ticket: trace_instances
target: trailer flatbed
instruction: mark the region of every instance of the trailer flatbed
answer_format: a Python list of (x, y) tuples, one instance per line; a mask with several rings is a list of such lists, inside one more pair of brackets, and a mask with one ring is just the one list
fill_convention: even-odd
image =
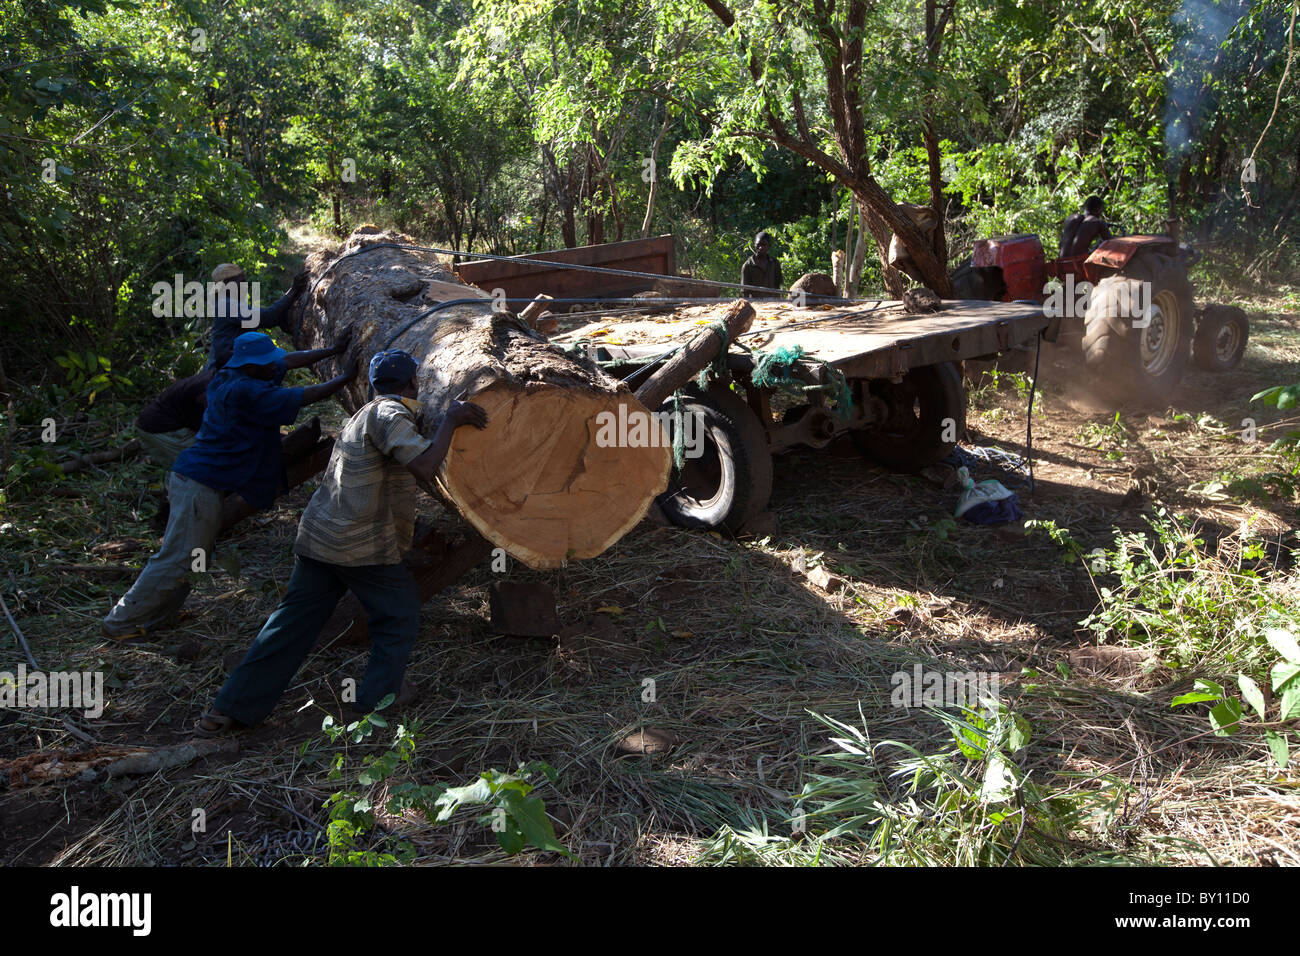
[[(810, 306), (776, 299), (751, 301), (756, 313), (751, 329), (729, 344), (726, 361), (731, 381), (691, 390), (673, 409), (694, 416), (704, 437), (699, 453), (675, 469), (668, 489), (658, 502), (668, 519), (682, 526), (740, 530), (769, 504), (773, 455), (796, 446), (820, 448), (846, 432), (864, 455), (894, 469), (913, 471), (945, 458), (965, 430), (966, 397), (960, 363), (1031, 345), (1049, 323), (1039, 304), (1018, 302), (946, 301), (934, 313), (908, 314), (901, 303), (887, 300)], [(605, 365), (613, 374), (626, 378), (639, 377), (718, 319), (718, 304), (654, 305), (648, 301), (644, 312), (615, 307), (586, 311), (589, 320), (555, 338)], [(775, 414), (772, 401), (776, 388), (752, 376), (762, 355), (783, 348), (798, 358), (781, 370), (787, 403)], [(679, 417), (671, 427), (687, 427)]]
[[(882, 300), (843, 305), (800, 307), (786, 302), (756, 300), (753, 328), (740, 339), (745, 347), (766, 351), (798, 345), (804, 352), (803, 363), (814, 376), (824, 362), (851, 379), (889, 379), (897, 382), (912, 368), (990, 356), (1002, 351), (1031, 343), (1047, 323), (1040, 306), (1032, 304), (972, 301), (945, 301), (938, 312), (916, 315), (905, 313), (901, 302)], [(689, 339), (709, 322), (716, 308), (694, 306), (675, 309), (670, 315), (611, 314), (608, 320), (594, 321), (565, 333), (562, 340), (585, 343), (588, 356), (601, 361), (623, 360), (635, 366), (651, 361), (666, 350)], [(749, 354), (732, 344), (728, 365), (742, 370), (750, 361)]]

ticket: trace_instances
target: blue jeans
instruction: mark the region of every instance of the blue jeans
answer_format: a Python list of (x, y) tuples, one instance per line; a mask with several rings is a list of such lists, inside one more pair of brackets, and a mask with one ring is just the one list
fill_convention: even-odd
[(357, 694), (356, 707), (367, 713), (385, 696), (399, 691), (410, 653), (417, 637), (421, 603), (417, 584), (405, 565), (340, 566), (298, 556), (284, 597), (236, 669), (230, 675), (217, 696), (214, 709), (245, 725), (259, 724), (272, 710), (314, 645), (322, 629), (345, 592), (351, 589), (367, 612), (371, 649), (368, 664)]

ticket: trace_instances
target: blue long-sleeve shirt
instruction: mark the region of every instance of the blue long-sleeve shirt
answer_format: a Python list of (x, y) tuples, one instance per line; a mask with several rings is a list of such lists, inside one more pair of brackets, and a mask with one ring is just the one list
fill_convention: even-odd
[(213, 317), (210, 357), (205, 369), (220, 368), (232, 356), (235, 337), (246, 332), (261, 329), (280, 328), (291, 332), (288, 323), (290, 308), (295, 298), (291, 289), (271, 305), (260, 309), (256, 324), (243, 325), (244, 319), (231, 299), (231, 306), (225, 309), (228, 315)]

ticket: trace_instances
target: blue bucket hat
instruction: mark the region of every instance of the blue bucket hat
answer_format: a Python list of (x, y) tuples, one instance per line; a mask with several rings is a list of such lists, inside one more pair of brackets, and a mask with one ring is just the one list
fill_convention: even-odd
[(270, 336), (260, 332), (246, 332), (235, 338), (232, 357), (224, 364), (227, 369), (246, 365), (267, 365), (283, 359), (287, 353), (276, 346)]
[(369, 367), (369, 379), (371, 386), (377, 389), (380, 383), (389, 384), (405, 384), (418, 372), (418, 364), (412, 356), (398, 348), (376, 353), (371, 359)]

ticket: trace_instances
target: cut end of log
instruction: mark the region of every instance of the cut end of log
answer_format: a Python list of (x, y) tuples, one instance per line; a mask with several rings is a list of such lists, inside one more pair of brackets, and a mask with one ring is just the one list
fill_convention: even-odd
[[(666, 487), (672, 452), (663, 442), (663, 431), (631, 393), (576, 390), (542, 383), (524, 387), (497, 383), (470, 398), (486, 410), (490, 424), (483, 430), (463, 426), (456, 432), (439, 478), (463, 515), (485, 538), (534, 569), (560, 568), (569, 560), (596, 557), (638, 524), (656, 495)], [(600, 437), (603, 422), (635, 421), (645, 415), (647, 444), (636, 448), (617, 442), (603, 447)]]

